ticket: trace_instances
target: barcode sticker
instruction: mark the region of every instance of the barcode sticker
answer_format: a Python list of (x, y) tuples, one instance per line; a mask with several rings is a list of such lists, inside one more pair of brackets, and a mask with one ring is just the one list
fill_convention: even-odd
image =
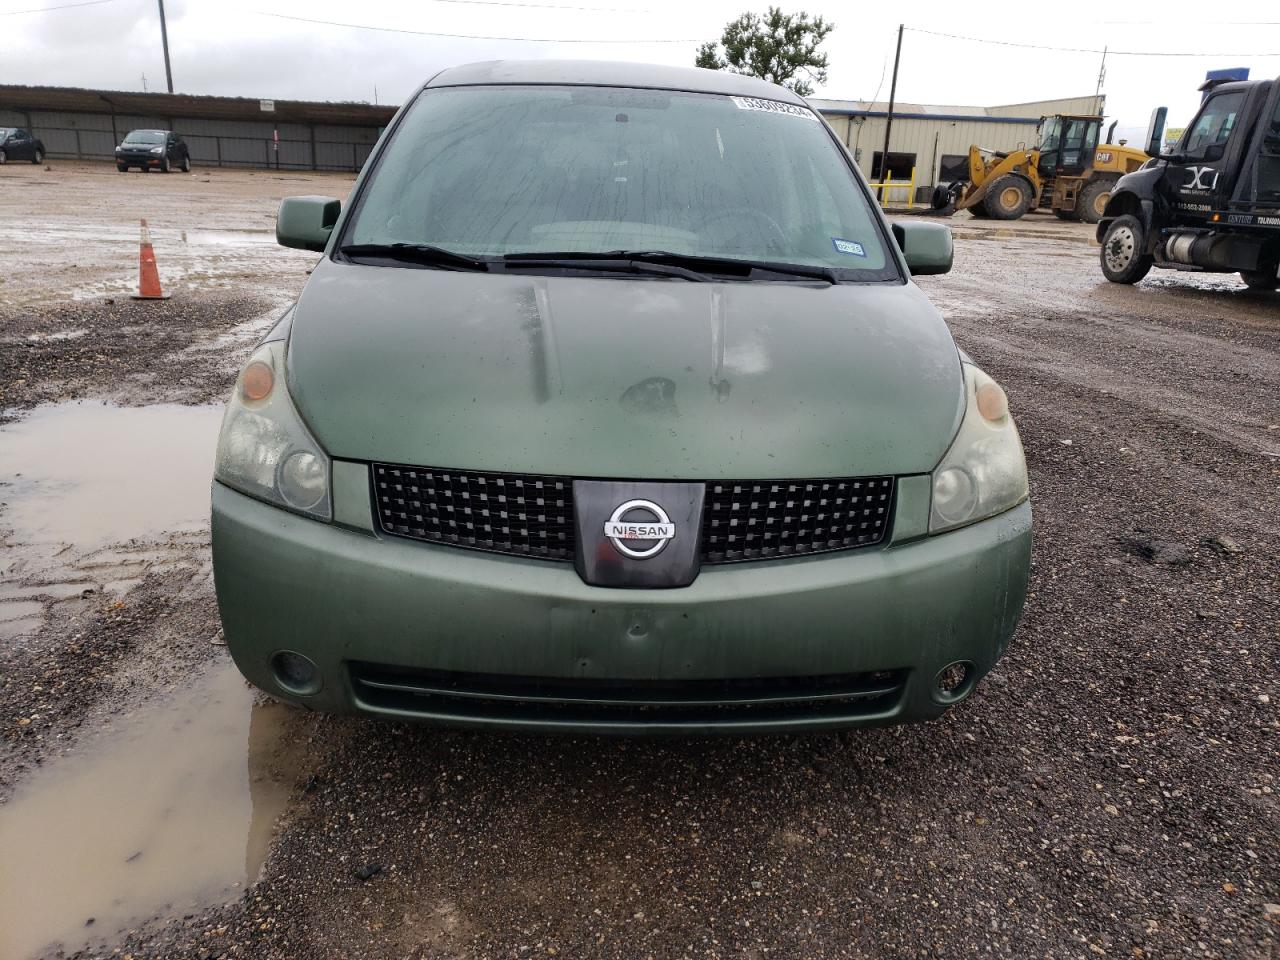
[(819, 122), (817, 116), (806, 107), (767, 99), (742, 97), (734, 96), (730, 98), (739, 109), (750, 110), (781, 114), (803, 118), (815, 122)]

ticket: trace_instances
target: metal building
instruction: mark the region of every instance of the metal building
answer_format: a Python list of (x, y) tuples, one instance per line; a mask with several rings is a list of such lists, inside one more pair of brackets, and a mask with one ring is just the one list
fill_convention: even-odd
[[(397, 107), (355, 103), (309, 102), (51, 87), (0, 85), (0, 125), (26, 128), (43, 141), (50, 159), (111, 159), (116, 145), (131, 128), (162, 128), (175, 130), (190, 146), (193, 163), (205, 166), (248, 166), (293, 169), (359, 170)], [(919, 198), (927, 197), (934, 184), (964, 177), (970, 143), (1002, 151), (1034, 143), (1040, 118), (1054, 113), (1101, 114), (1105, 98), (1090, 96), (990, 107), (895, 104), (887, 168), (893, 181), (907, 181), (914, 169)], [(879, 179), (887, 113), (887, 103), (809, 99), (844, 140), (868, 179)]]
[(26, 128), (42, 141), (50, 158), (111, 160), (115, 147), (130, 129), (173, 129), (189, 144), (193, 163), (205, 166), (248, 166), (290, 169), (359, 170), (397, 107), (352, 103), (328, 103), (63, 88), (0, 85), (0, 125)]
[[(936, 184), (967, 178), (967, 154), (972, 143), (997, 151), (1015, 150), (1021, 143), (1031, 147), (1037, 141), (1037, 127), (1042, 117), (1060, 113), (1082, 115), (1103, 114), (1105, 96), (1089, 96), (988, 107), (895, 104), (887, 166), (892, 181), (908, 181), (914, 169), (918, 200), (927, 198)], [(850, 150), (865, 176), (871, 180), (880, 180), (888, 104), (879, 102), (810, 99), (808, 103), (823, 115)]]

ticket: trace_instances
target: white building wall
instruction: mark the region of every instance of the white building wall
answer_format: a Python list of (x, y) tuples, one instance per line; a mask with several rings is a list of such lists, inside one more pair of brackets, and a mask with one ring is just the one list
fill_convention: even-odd
[[(1039, 121), (1044, 116), (1056, 114), (1092, 114), (1099, 105), (1094, 96), (1034, 102), (993, 107), (953, 107), (957, 114), (944, 114), (942, 108), (903, 104), (901, 115), (895, 107), (889, 150), (893, 153), (916, 154), (916, 182), (922, 198), (940, 181), (938, 174), (942, 156), (966, 156), (972, 143), (993, 151), (1007, 151), (1035, 145)], [(813, 104), (824, 116), (842, 142), (849, 148), (864, 175), (870, 180), (874, 155), (884, 148), (886, 117), (849, 115), (851, 111), (885, 112), (885, 104), (867, 104), (854, 101), (820, 101)], [(894, 192), (893, 201), (905, 200), (905, 193)]]
[(987, 113), (992, 116), (1023, 117), (1035, 115), (1041, 116), (1057, 114), (1078, 115), (1101, 115), (1105, 109), (1105, 95), (1100, 95), (995, 106), (987, 108)]

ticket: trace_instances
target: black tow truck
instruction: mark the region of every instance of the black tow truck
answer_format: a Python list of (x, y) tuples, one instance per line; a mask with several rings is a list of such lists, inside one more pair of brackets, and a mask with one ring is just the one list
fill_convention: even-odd
[(1171, 153), (1159, 155), (1116, 183), (1097, 228), (1102, 272), (1112, 282), (1131, 284), (1143, 279), (1153, 266), (1186, 271), (1225, 273), (1238, 272), (1251, 290), (1276, 290), (1280, 285), (1280, 84), (1280, 80), (1209, 82), (1201, 108)]

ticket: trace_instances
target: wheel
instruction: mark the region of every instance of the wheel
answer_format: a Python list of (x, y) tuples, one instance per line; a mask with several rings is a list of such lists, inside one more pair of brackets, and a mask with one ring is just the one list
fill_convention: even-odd
[(5, 150), (0, 149), (0, 165), (7, 163), (7, 154)]
[(1003, 220), (1015, 220), (1020, 218), (1030, 210), (1032, 199), (1032, 191), (1030, 185), (1020, 177), (1007, 173), (990, 185), (983, 201), (987, 214), (994, 219)]
[(185, 173), (189, 173), (191, 170), (191, 164), (189, 154), (184, 154), (180, 169)]
[(1150, 270), (1154, 259), (1151, 255), (1144, 252), (1145, 242), (1145, 233), (1139, 220), (1131, 215), (1123, 215), (1109, 225), (1101, 245), (1100, 260), (1103, 275), (1113, 283), (1134, 284), (1144, 278)]
[(1272, 291), (1280, 289), (1280, 278), (1274, 270), (1270, 271), (1247, 271), (1241, 272), (1241, 278), (1250, 290), (1259, 291)]
[(128, 172), (129, 168), (128, 164), (117, 163), (117, 168), (119, 172), (126, 173)]
[(1091, 182), (1080, 192), (1077, 203), (1077, 209), (1080, 219), (1087, 223), (1094, 224), (1098, 223), (1104, 215), (1113, 185), (1113, 181), (1107, 180), (1096, 180)]
[(168, 156), (167, 155), (162, 158), (161, 163), (159, 168), (162, 173), (169, 173), (171, 170), (171, 164)]
[(42, 163), (44, 159), (44, 154), (42, 149), (37, 148), (34, 152), (32, 158), (32, 163), (38, 165)]
[(1074, 210), (1054, 209), (1053, 212), (1058, 219), (1066, 221), (1078, 221), (1081, 219), (1079, 213)]
[(989, 216), (982, 203), (980, 203), (967, 209), (972, 217), (983, 219), (987, 219)]

